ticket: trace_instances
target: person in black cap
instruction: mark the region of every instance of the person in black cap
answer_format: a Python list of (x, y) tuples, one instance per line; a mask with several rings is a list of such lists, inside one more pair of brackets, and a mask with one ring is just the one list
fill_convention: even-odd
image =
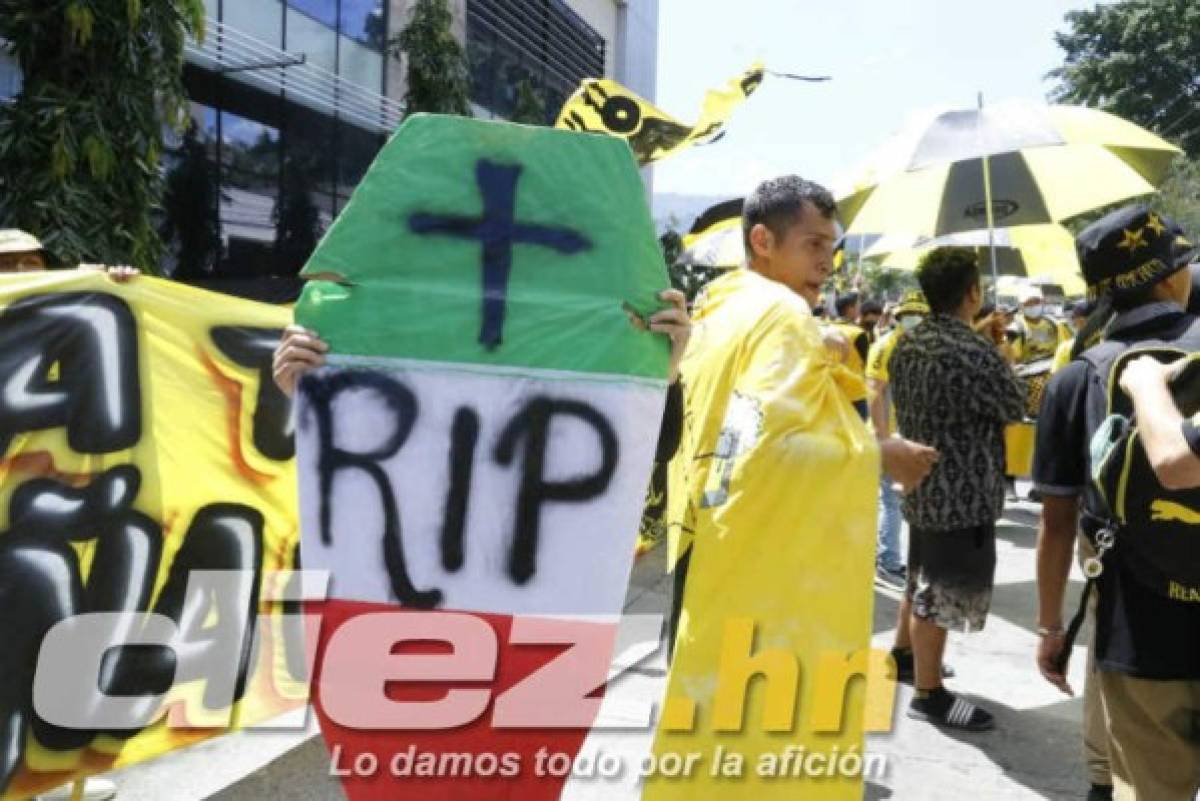
[[(1133, 360), (1121, 375), (1120, 385), (1122, 390), (1133, 402), (1142, 442), (1151, 465), (1160, 483), (1167, 489), (1178, 490), (1200, 487), (1200, 416), (1186, 421), (1169, 390), (1170, 381), (1187, 360), (1181, 360), (1175, 364), (1164, 364), (1148, 356)], [(1196, 316), (1200, 311), (1200, 262), (1200, 249), (1190, 246), (1181, 248), (1176, 261), (1188, 264), (1192, 279), (1192, 291), (1187, 311)]]
[[(1084, 274), (1097, 308), (1076, 339), (1075, 359), (1052, 378), (1043, 399), (1033, 473), (1035, 486), (1044, 496), (1037, 557), (1039, 607), (1037, 665), (1044, 678), (1068, 694), (1074, 694), (1065, 677), (1069, 647), (1063, 622), (1063, 601), (1078, 527), (1092, 541), (1107, 519), (1104, 502), (1091, 482), (1090, 441), (1107, 414), (1109, 371), (1122, 351), (1150, 343), (1200, 352), (1200, 321), (1185, 312), (1191, 292), (1191, 277), (1181, 256), (1182, 230), (1169, 219), (1142, 206), (1131, 206), (1109, 214), (1085, 230), (1076, 241)], [(1119, 538), (1099, 575), (1094, 646), (1116, 798), (1150, 801), (1192, 801), (1200, 784), (1200, 739), (1196, 738), (1192, 717), (1200, 707), (1200, 607), (1166, 598), (1140, 582), (1130, 569)], [(1088, 799), (1113, 798), (1113, 788), (1094, 785)], [(1092, 346), (1101, 332), (1107, 344)]]

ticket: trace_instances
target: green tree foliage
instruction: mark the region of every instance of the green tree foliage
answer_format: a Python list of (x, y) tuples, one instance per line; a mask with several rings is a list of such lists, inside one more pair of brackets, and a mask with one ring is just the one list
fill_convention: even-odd
[(405, 98), (408, 113), (423, 112), (470, 116), (470, 76), (465, 51), (453, 34), (453, 17), (446, 0), (418, 0), (413, 7), (408, 25), (389, 42), (389, 49), (393, 56), (407, 64), (407, 91)]
[(1176, 161), (1169, 176), (1162, 186), (1160, 194), (1155, 203), (1158, 208), (1172, 217), (1194, 238), (1200, 237), (1200, 160), (1180, 158)]
[(203, 0), (0, 0), (0, 39), (6, 40), (23, 74), (23, 89), (10, 105), (0, 106), (0, 224), (26, 229), (43, 239), (56, 263), (73, 264), (83, 260), (132, 264), (149, 271), (156, 270), (164, 246), (151, 216), (161, 202), (165, 178), (160, 169), (164, 124), (181, 129), (187, 120), (188, 101), (181, 82), (184, 47), (189, 34), (203, 37), (205, 16)]
[(705, 267), (678, 262), (669, 266), (669, 276), (673, 287), (684, 292), (690, 304), (695, 301), (701, 290), (709, 283), (724, 274), (725, 270), (717, 268)]
[[(1056, 101), (1105, 109), (1158, 133), (1184, 148), (1188, 156), (1177, 160), (1154, 205), (1178, 220), (1192, 235), (1200, 235), (1200, 3), (1195, 0), (1122, 0), (1066, 14), (1067, 30), (1057, 33), (1055, 38), (1065, 54), (1065, 64), (1049, 74), (1057, 82), (1051, 96)], [(1102, 209), (1071, 222), (1070, 227), (1077, 232), (1110, 209)]]
[(864, 260), (861, 264), (853, 261), (845, 266), (848, 288), (858, 291), (864, 298), (874, 298), (897, 300), (908, 290), (917, 288), (915, 273), (910, 271), (883, 267), (874, 262)]
[(167, 173), (163, 203), (164, 217), (161, 233), (168, 248), (173, 252), (175, 264), (172, 277), (181, 280), (194, 280), (211, 276), (221, 255), (222, 243), (218, 217), (219, 191), (216, 171), (209, 162), (204, 144), (200, 139), (196, 125), (192, 124), (187, 129), (175, 164)]
[(540, 126), (548, 124), (546, 104), (541, 95), (528, 78), (523, 78), (518, 84), (516, 90), (516, 102), (510, 120), (515, 123)]
[(1058, 83), (1051, 95), (1056, 101), (1105, 109), (1178, 142), (1194, 158), (1200, 155), (1200, 24), (1200, 4), (1194, 0), (1127, 0), (1097, 5), (1095, 9), (1070, 12), (1066, 15), (1067, 29), (1056, 34), (1056, 40), (1065, 53), (1065, 64), (1049, 74)]
[(683, 239), (679, 229), (679, 220), (673, 216), (666, 224), (659, 241), (668, 270), (671, 286), (684, 292), (690, 305), (703, 288), (725, 272), (721, 269), (690, 264), (683, 260)]

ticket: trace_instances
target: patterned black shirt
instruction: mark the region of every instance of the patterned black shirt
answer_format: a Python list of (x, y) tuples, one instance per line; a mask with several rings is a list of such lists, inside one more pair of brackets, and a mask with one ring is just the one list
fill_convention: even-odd
[(961, 320), (945, 315), (933, 315), (899, 340), (891, 360), (891, 387), (902, 437), (937, 448), (941, 457), (926, 481), (904, 500), (904, 515), (910, 525), (927, 530), (954, 530), (994, 524), (1002, 514), (1005, 495), (1005, 458), (1004, 431), (1007, 424), (1024, 418), (1025, 389), (995, 347)]

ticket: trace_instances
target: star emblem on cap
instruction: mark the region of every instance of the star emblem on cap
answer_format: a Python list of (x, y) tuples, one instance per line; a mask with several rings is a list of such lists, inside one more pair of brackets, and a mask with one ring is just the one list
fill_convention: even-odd
[(1126, 229), (1123, 231), (1124, 239), (1116, 246), (1121, 249), (1127, 249), (1131, 254), (1136, 252), (1139, 247), (1148, 247), (1145, 237), (1145, 229), (1132, 230)]
[(1161, 236), (1166, 229), (1166, 227), (1159, 216), (1153, 213), (1150, 213), (1145, 227), (1154, 231), (1156, 236)]

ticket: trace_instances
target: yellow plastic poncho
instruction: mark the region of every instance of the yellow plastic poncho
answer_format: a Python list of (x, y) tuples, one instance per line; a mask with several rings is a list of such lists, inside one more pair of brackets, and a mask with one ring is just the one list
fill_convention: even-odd
[[(748, 270), (737, 270), (711, 284), (695, 310), (693, 340), (684, 362), (685, 420), (682, 446), (670, 469), (671, 566), (688, 548), (692, 549), (676, 648), (654, 750), (655, 758), (699, 753), (701, 758), (691, 778), (647, 778), (644, 799), (860, 799), (862, 777), (759, 777), (759, 769), (783, 771), (777, 756), (792, 745), (792, 771), (799, 747), (806, 755), (862, 753), (864, 701), (862, 682), (851, 682), (845, 705), (837, 673), (854, 655), (865, 670), (870, 636), (879, 457), (875, 440), (848, 400), (862, 383), (829, 354), (805, 302), (786, 288)], [(776, 678), (752, 680), (748, 694), (736, 674), (766, 652), (758, 666), (774, 665)], [(747, 696), (743, 726), (731, 733), (729, 700)], [(798, 695), (788, 693), (789, 661), (798, 665)], [(742, 776), (729, 777), (731, 753), (743, 757)], [(694, 710), (694, 730), (682, 730)], [(882, 668), (879, 658), (871, 657), (872, 671)]]

